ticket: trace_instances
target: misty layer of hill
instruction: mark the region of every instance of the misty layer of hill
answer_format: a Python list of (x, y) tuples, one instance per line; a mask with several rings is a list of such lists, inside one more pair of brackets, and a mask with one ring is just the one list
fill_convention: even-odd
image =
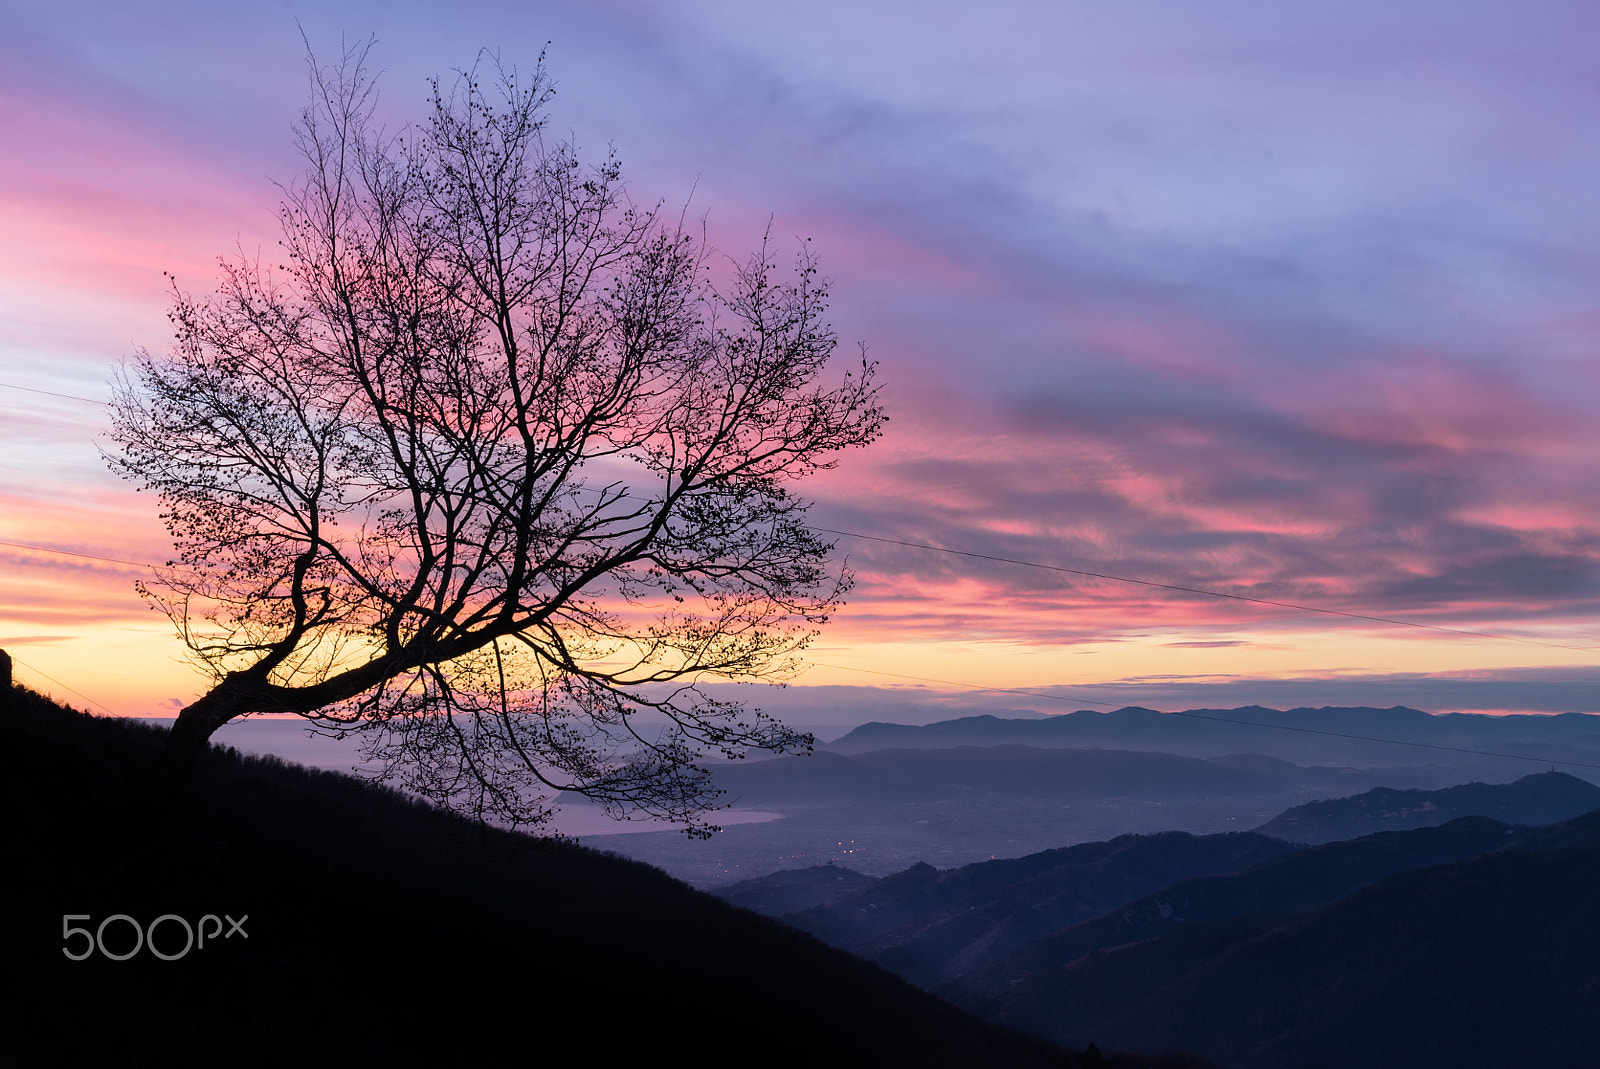
[(913, 968), (911, 978), (926, 986), (943, 971), (958, 975), (968, 961), (983, 960), (1027, 940), (1094, 917), (1142, 895), (1198, 874), (1226, 872), (1250, 866), (1295, 849), (1288, 843), (1248, 833), (1201, 836), (1173, 832), (1155, 835), (1132, 836), (942, 871), (923, 864), (884, 879), (863, 891), (783, 917), (784, 921), (869, 959), (887, 955), (901, 967), (914, 958), (927, 959), (926, 966)]
[[(1450, 787), (1473, 779), (1501, 782), (1527, 773), (1527, 761), (1500, 762), (1503, 767), (1424, 765), (1370, 767), (1300, 765), (1260, 753), (1233, 753), (1205, 760), (1129, 751), (1095, 753), (1064, 747), (955, 747), (938, 750), (885, 751), (713, 765), (723, 784), (733, 789), (725, 800), (783, 814), (783, 819), (755, 826), (729, 827), (709, 843), (685, 843), (680, 835), (649, 833), (605, 838), (606, 847), (662, 868), (699, 887), (712, 888), (785, 870), (829, 863), (882, 877), (923, 860), (944, 869), (996, 858), (1014, 858), (1067, 845), (1170, 830), (1207, 834), (1255, 828), (1307, 800), (1348, 796), (1380, 786), (1399, 789)], [(1491, 813), (1512, 823), (1548, 819), (1548, 814), (1515, 815)]]
[(1595, 886), (1600, 885), (1600, 850), (1595, 819), (1584, 817), (1587, 845), (1536, 852), (1531, 841), (1468, 860), (1398, 873), (1307, 914), (1253, 912), (1204, 923), (1172, 923), (1160, 936), (1072, 957), (1070, 949), (1032, 971), (998, 967), (946, 987), (945, 992), (990, 1017), (1063, 1041), (1092, 1035), (1096, 1042), (1135, 1046), (1179, 1045), (1240, 1069), (1316, 1066), (1332, 1069), (1401, 1065), (1416, 1069), (1480, 1069), (1589, 1065), (1600, 1063), (1600, 913), (1594, 909)]
[(1322, 843), (1357, 837), (1379, 831), (1436, 826), (1465, 815), (1489, 816), (1508, 823), (1538, 825), (1554, 823), (1600, 808), (1600, 787), (1561, 772), (1528, 775), (1510, 784), (1495, 785), (1472, 783), (1432, 791), (1377, 788), (1346, 798), (1316, 800), (1291, 808), (1255, 830), (1263, 834), (1295, 842)]
[[(841, 755), (886, 749), (1013, 745), (1153, 750), (1203, 758), (1234, 753), (1262, 753), (1303, 764), (1395, 765), (1425, 761), (1462, 765), (1464, 761), (1493, 760), (1430, 747), (1483, 749), (1530, 758), (1600, 763), (1600, 714), (1519, 715), (1501, 716), (1456, 713), (1436, 715), (1409, 708), (1298, 708), (1285, 711), (1250, 706), (1225, 710), (1201, 709), (1169, 714), (1131, 706), (1108, 713), (1085, 710), (1038, 719), (1004, 719), (984, 714), (920, 726), (883, 723), (866, 723), (826, 745)], [(1370, 736), (1408, 745), (1348, 737)]]
[(1248, 832), (1197, 837), (1181, 833), (1135, 836), (941, 872), (922, 864), (855, 891), (841, 891), (850, 881), (820, 868), (744, 882), (718, 892), (729, 902), (759, 911), (783, 901), (771, 889), (782, 886), (791, 900), (820, 899), (781, 917), (788, 923), (879, 964), (930, 990), (966, 976), (1018, 976), (1107, 948), (1158, 936), (1174, 923), (1215, 920), (1255, 912), (1294, 913), (1317, 908), (1395, 872), (1469, 858), (1521, 842), (1536, 830), (1469, 816), (1440, 827), (1385, 833), (1306, 849)]
[(836, 865), (820, 865), (797, 870), (786, 870), (756, 879), (745, 880), (714, 892), (716, 896), (732, 905), (774, 918), (834, 902), (867, 890), (882, 881), (876, 878)]
[[(78, 715), (20, 689), (0, 693), (0, 799), (9, 857), (1, 935), (0, 1061), (7, 1065), (370, 1065), (651, 1064), (1076, 1065), (1047, 1044), (986, 1025), (879, 969), (800, 933), (692, 890), (646, 866), (590, 850), (486, 830), (349, 777), (216, 750), (205, 756), (173, 820), (152, 825), (144, 795), (166, 734), (144, 724)], [(196, 922), (205, 914), (243, 918), (245, 936), (219, 939), (168, 962), (145, 951), (119, 962), (95, 952), (82, 962), (64, 957), (64, 924), (91, 928), (119, 913), (143, 925), (166, 914)], [(132, 926), (118, 920), (105, 939), (120, 954)], [(166, 951), (176, 954), (182, 933), (168, 920)]]
[(913, 933), (890, 953), (871, 954), (886, 965), (899, 960), (922, 965), (928, 988), (956, 980), (963, 991), (989, 991), (1003, 986), (1013, 977), (1034, 974), (1097, 952), (1161, 936), (1176, 924), (1217, 921), (1254, 913), (1289, 914), (1314, 910), (1395, 873), (1472, 858), (1521, 843), (1534, 829), (1508, 825), (1483, 817), (1464, 817), (1440, 827), (1385, 833), (1305, 849), (1238, 872), (1189, 878), (1097, 917), (1006, 948), (997, 947), (981, 958), (940, 962), (938, 930)]
[[(1506, 785), (1473, 784), (1437, 792), (1414, 792), (1423, 803), (1436, 795), (1442, 803), (1422, 813), (1444, 825), (1457, 810), (1508, 817), (1522, 827), (1476, 815), (1442, 827), (1368, 836), (1309, 849), (1257, 833), (1196, 836), (1177, 833), (1139, 835), (938, 871), (925, 864), (877, 881), (832, 865), (747, 880), (716, 891), (725, 901), (772, 915), (930, 988), (997, 963), (1007, 954), (1026, 943), (1033, 955), (1024, 965), (1007, 965), (1025, 971), (1066, 954), (1069, 960), (1102, 948), (1156, 936), (1173, 921), (1215, 920), (1247, 912), (1306, 912), (1395, 872), (1463, 859), (1526, 840), (1535, 827), (1600, 807), (1600, 789), (1562, 773), (1540, 773)], [(1378, 789), (1349, 801), (1352, 827), (1371, 806), (1362, 803), (1397, 793)], [(1265, 826), (1270, 828), (1292, 817), (1302, 806), (1288, 811)]]
[(1071, 799), (1117, 797), (1160, 799), (1284, 794), (1294, 789), (1294, 783), (1278, 774), (1163, 753), (1000, 745), (925, 749), (880, 750), (847, 756), (822, 750), (807, 756), (715, 766), (716, 783), (742, 804), (769, 806), (848, 802), (920, 802), (961, 796), (991, 796)]
[[(767, 878), (793, 901), (817, 900), (783, 919), (876, 962), (989, 1018), (1069, 1044), (1099, 1043), (1134, 1049), (1182, 1048), (1242, 1069), (1297, 1066), (1349, 1069), (1402, 1064), (1426, 1069), (1593, 1064), (1600, 1056), (1600, 920), (1592, 908), (1594, 880), (1600, 876), (1600, 810), (1546, 826), (1512, 825), (1484, 816), (1304, 847), (1256, 834), (1136, 836), (944, 871), (922, 865), (851, 891), (852, 879), (822, 867)], [(1537, 815), (1552, 798), (1582, 799), (1594, 788), (1556, 772), (1497, 787), (1473, 784), (1445, 793), (1452, 804)], [(726, 899), (755, 908), (779, 902), (761, 879), (724, 888)]]

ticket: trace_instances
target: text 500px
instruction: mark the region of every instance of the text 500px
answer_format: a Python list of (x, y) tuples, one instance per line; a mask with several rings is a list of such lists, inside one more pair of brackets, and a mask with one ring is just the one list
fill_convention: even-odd
[[(70, 915), (63, 915), (63, 954), (71, 960), (82, 961), (97, 952), (113, 961), (129, 960), (145, 948), (160, 960), (173, 961), (183, 958), (193, 949), (204, 949), (208, 943), (239, 936), (248, 939), (248, 934), (243, 927), (248, 915), (235, 919), (227, 915), (205, 914), (195, 925), (179, 915), (165, 914), (157, 917), (144, 926), (127, 914), (116, 914), (104, 917), (94, 929), (74, 926), (74, 921), (92, 921), (91, 915)], [(73, 941), (82, 936), (81, 950), (74, 950)], [(160, 931), (160, 946), (156, 940)], [(111, 945), (107, 945), (108, 933)]]

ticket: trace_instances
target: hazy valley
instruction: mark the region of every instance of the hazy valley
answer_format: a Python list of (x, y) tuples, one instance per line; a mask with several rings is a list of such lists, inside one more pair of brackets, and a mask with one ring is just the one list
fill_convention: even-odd
[[(1282, 712), (1252, 708), (1167, 714), (1138, 709), (1043, 718), (966, 717), (922, 726), (869, 723), (822, 744), (812, 757), (784, 757), (714, 766), (727, 800), (739, 808), (783, 813), (782, 820), (728, 827), (708, 843), (689, 842), (673, 832), (585, 836), (586, 841), (660, 867), (694, 885), (710, 888), (779, 871), (833, 862), (873, 876), (886, 876), (921, 861), (943, 868), (1139, 833), (1175, 830), (1201, 834), (1255, 829), (1301, 803), (1355, 795), (1376, 787), (1435, 790), (1472, 782), (1503, 783), (1555, 766), (1535, 760), (1580, 762), (1560, 767), (1578, 778), (1600, 778), (1600, 741), (1600, 716), (1434, 716), (1412, 709), (1300, 709)], [(1406, 743), (1378, 742), (1347, 735), (1367, 735)]]

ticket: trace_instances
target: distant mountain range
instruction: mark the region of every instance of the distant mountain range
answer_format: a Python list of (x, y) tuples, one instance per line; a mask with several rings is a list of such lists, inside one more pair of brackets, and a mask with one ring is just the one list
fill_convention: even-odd
[(819, 905), (782, 919), (832, 944), (876, 961), (916, 982), (929, 987), (1025, 942), (1101, 915), (1124, 903), (1199, 874), (1228, 872), (1253, 866), (1294, 851), (1291, 844), (1246, 832), (1201, 836), (1170, 832), (1154, 835), (1136, 835), (1045, 852), (1018, 859), (987, 862), (942, 872), (921, 864), (835, 902)]
[[(1541, 773), (1507, 785), (1472, 784), (1433, 792), (1371, 791), (1325, 808), (1295, 807), (1267, 825), (1294, 824), (1297, 812), (1316, 812), (1322, 829), (1361, 830), (1375, 820), (1418, 819), (1438, 824), (1301, 847), (1257, 833), (1134, 836), (942, 871), (923, 865), (852, 890), (840, 869), (824, 867), (767, 878), (807, 905), (782, 919), (993, 1019), (1080, 1047), (1089, 1042), (1150, 1051), (1183, 1048), (1238, 1068), (1311, 1065), (1342, 1067), (1403, 1064), (1420, 1067), (1585, 1064), (1599, 1060), (1600, 915), (1589, 908), (1600, 867), (1600, 810), (1540, 828), (1532, 822), (1595, 802), (1600, 789), (1560, 773)], [(767, 881), (752, 879), (719, 892), (733, 904), (759, 908)], [(1368, 988), (1434, 1014), (1408, 1018), (1386, 1009)], [(1448, 819), (1455, 811), (1474, 808), (1518, 819), (1517, 825), (1479, 815)], [(1557, 934), (1537, 929), (1539, 912), (1550, 911)], [(1497, 953), (1525, 971), (1511, 975), (1497, 966)], [(1429, 914), (1410, 931), (1399, 918)], [(1397, 810), (1383, 807), (1398, 794), (1407, 804)], [(1405, 898), (1422, 888), (1426, 903)], [(1549, 972), (1527, 971), (1548, 960)]]
[(865, 890), (879, 883), (879, 879), (836, 865), (820, 865), (797, 870), (786, 870), (758, 879), (743, 881), (717, 894), (732, 905), (771, 917), (780, 917), (838, 900)]
[(1182, 831), (1153, 835), (1121, 835), (1109, 842), (1089, 843), (1001, 861), (987, 861), (941, 872), (923, 863), (874, 883), (871, 887), (783, 919), (839, 947), (867, 955), (866, 943), (889, 946), (956, 917), (962, 918), (962, 929), (990, 942), (996, 925), (1013, 928), (1024, 922), (1036, 936), (1095, 917), (1125, 902), (1202, 872), (1230, 872), (1294, 851), (1289, 843), (1245, 832), (1217, 835), (1191, 835)]
[(999, 964), (942, 989), (943, 994), (991, 1018), (1060, 1040), (1091, 1036), (1096, 1043), (1150, 1049), (1180, 1046), (1239, 1069), (1406, 1067), (1427, 1069), (1600, 1065), (1600, 912), (1593, 907), (1600, 880), (1600, 831), (1588, 817), (1589, 846), (1534, 852), (1529, 841), (1467, 860), (1400, 872), (1308, 913), (1249, 912), (1201, 923), (1172, 923), (1157, 937), (1103, 948), (1069, 959), (1070, 949), (1032, 971)]
[(940, 981), (957, 980), (961, 992), (991, 994), (1018, 977), (1041, 975), (1099, 951), (1159, 937), (1176, 925), (1218, 921), (1253, 914), (1288, 914), (1312, 911), (1395, 873), (1472, 858), (1522, 842), (1534, 829), (1509, 825), (1484, 817), (1464, 817), (1439, 827), (1380, 833), (1354, 840), (1330, 843), (1280, 856), (1256, 866), (1224, 874), (1204, 875), (1180, 881), (1086, 922), (1063, 928), (999, 954), (989, 954), (959, 974), (946, 967)]
[(1312, 801), (1289, 809), (1256, 829), (1259, 833), (1295, 842), (1322, 843), (1351, 838), (1379, 831), (1436, 826), (1463, 815), (1484, 815), (1512, 823), (1540, 825), (1564, 820), (1600, 807), (1600, 787), (1563, 773), (1550, 772), (1526, 776), (1511, 784), (1493, 785), (1474, 783), (1431, 791), (1378, 788), (1347, 798)]
[[(1404, 764), (1425, 762), (1458, 764), (1479, 758), (1455, 749), (1485, 749), (1520, 757), (1600, 764), (1600, 714), (1518, 715), (1500, 716), (1454, 713), (1437, 715), (1402, 706), (1387, 708), (1298, 708), (1285, 711), (1250, 706), (1223, 710), (1199, 709), (1169, 714), (1132, 706), (1107, 713), (1085, 710), (1037, 719), (1004, 719), (992, 716), (972, 716), (921, 726), (868, 722), (827, 744), (827, 749), (844, 755), (882, 749), (1012, 745), (1133, 749), (1212, 757), (1239, 752), (1263, 753), (1302, 763)], [(1376, 742), (1351, 736), (1368, 736), (1395, 742)]]
[[(1498, 783), (1526, 774), (1528, 762), (1502, 762), (1499, 767), (1432, 765), (1302, 765), (1260, 753), (1232, 753), (1212, 758), (1087, 748), (1011, 746), (885, 751), (724, 763), (711, 766), (730, 804), (784, 814), (770, 823), (729, 827), (703, 850), (670, 833), (606, 837), (604, 844), (709, 890), (739, 878), (832, 863), (882, 878), (923, 860), (944, 869), (996, 858), (1013, 858), (1078, 843), (1175, 829), (1200, 835), (1256, 828), (1302, 802), (1357, 794), (1375, 787), (1438, 789), (1476, 780)], [(1513, 823), (1548, 820), (1561, 814), (1533, 811), (1515, 816), (1508, 811), (1488, 813)], [(1375, 821), (1345, 830), (1345, 838), (1397, 825)], [(1439, 822), (1461, 813), (1448, 807), (1434, 818)]]
[[(1300, 766), (1262, 754), (1232, 754), (1210, 760), (1158, 752), (1001, 744), (874, 750), (849, 755), (823, 750), (810, 755), (714, 766), (715, 780), (735, 804), (775, 807), (849, 803), (910, 803), (942, 800), (1131, 798), (1177, 801), (1196, 799), (1305, 796), (1311, 789), (1349, 793), (1382, 779), (1386, 770)], [(1437, 790), (1376, 788), (1354, 798), (1313, 801), (1283, 813), (1264, 833), (1297, 842), (1323, 842), (1372, 832), (1438, 824), (1459, 815), (1478, 814), (1527, 823), (1546, 823), (1600, 806), (1600, 788), (1562, 772), (1524, 776), (1515, 792), (1479, 783)]]

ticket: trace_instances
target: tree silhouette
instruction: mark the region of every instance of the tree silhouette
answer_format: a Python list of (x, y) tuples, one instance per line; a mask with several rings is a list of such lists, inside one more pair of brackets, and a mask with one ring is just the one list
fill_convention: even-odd
[(217, 292), (201, 299), (173, 290), (174, 349), (163, 357), (141, 351), (118, 380), (109, 464), (157, 495), (177, 554), (140, 592), (168, 614), (213, 687), (179, 714), (171, 735), (165, 779), (174, 792), (214, 730), (242, 714), (295, 712), (334, 732), (362, 731), (386, 779), (456, 808), (526, 826), (549, 819), (554, 791), (576, 791), (620, 814), (645, 813), (690, 821), (700, 832), (714, 793), (697, 759), (712, 750), (807, 748), (811, 740), (755, 710), (702, 693), (701, 681), (780, 679), (850, 586), (787, 485), (878, 437), (883, 419), (869, 362), (829, 386), (818, 381), (837, 338), (823, 318), (828, 288), (803, 244), (792, 275), (780, 275), (767, 243), (720, 281), (705, 240), (628, 201), (615, 157), (587, 167), (570, 142), (547, 139), (543, 114), (552, 89), (541, 64), (527, 81), (490, 60), (434, 90), (427, 122), (391, 136), (376, 127), (364, 46), (327, 69), (311, 63), (313, 95), (295, 131), (308, 168), (281, 205), (283, 264), (225, 261)]

